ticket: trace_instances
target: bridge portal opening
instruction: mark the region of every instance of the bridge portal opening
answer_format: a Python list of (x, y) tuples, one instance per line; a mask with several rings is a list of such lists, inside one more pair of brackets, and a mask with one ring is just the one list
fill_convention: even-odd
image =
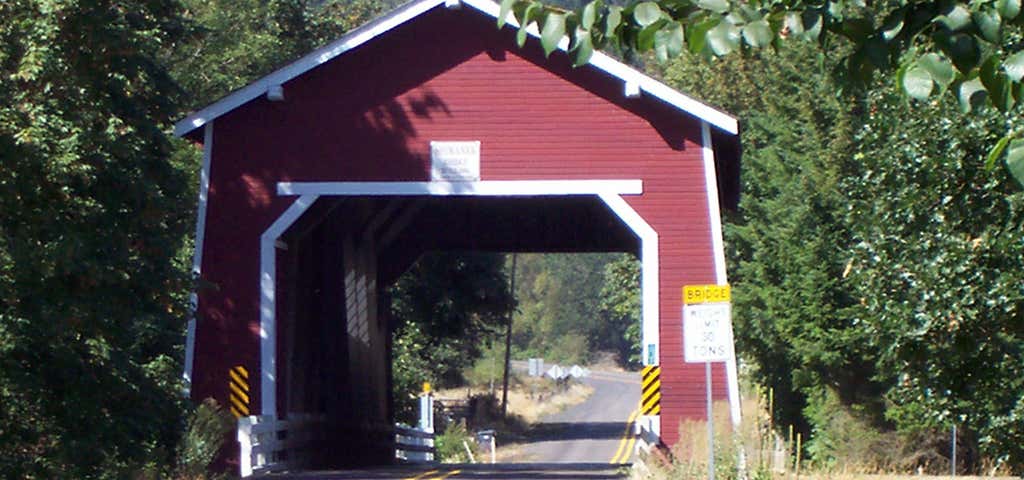
[[(644, 237), (623, 219), (619, 195), (580, 194), (565, 195), (323, 195), (311, 201), (274, 242), (273, 275), (274, 342), (271, 353), (274, 369), (262, 375), (273, 379), (273, 391), (263, 390), (264, 414), (272, 413), (278, 418), (316, 419), (318, 442), (310, 463), (312, 468), (331, 468), (395, 463), (394, 424), (397, 419), (393, 365), (395, 329), (403, 323), (392, 307), (395, 282), (429, 252), (504, 253), (535, 252), (571, 253), (598, 252), (628, 253), (643, 259)], [(622, 421), (616, 418), (592, 431), (593, 436), (621, 436)], [(265, 411), (272, 394), (274, 411)], [(633, 396), (639, 398), (639, 383)]]

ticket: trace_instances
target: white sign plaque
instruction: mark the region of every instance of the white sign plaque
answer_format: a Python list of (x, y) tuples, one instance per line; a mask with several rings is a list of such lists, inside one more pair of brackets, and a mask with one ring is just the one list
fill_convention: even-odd
[(431, 141), (431, 181), (440, 181), (457, 182), (464, 181), (480, 181), (480, 141)]
[(684, 305), (683, 310), (684, 357), (686, 362), (707, 362), (726, 361), (730, 359), (733, 351), (733, 340), (731, 324), (731, 303), (707, 303), (705, 304)]

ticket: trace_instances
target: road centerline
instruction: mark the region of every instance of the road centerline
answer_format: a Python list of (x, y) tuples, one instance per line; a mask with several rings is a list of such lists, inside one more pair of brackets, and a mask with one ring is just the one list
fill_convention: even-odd
[(635, 438), (632, 434), (632, 429), (633, 423), (640, 412), (639, 407), (631, 412), (627, 420), (625, 429), (619, 443), (618, 448), (609, 463), (614, 464), (619, 463), (623, 460), (629, 457), (631, 447), (626, 447), (635, 441)]
[(436, 469), (433, 470), (430, 470), (419, 474), (413, 477), (408, 477), (402, 480), (421, 480), (430, 475), (436, 474), (440, 471)]

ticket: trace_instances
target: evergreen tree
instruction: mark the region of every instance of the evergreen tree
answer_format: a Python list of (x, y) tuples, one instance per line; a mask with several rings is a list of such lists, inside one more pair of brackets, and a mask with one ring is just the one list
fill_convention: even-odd
[(725, 229), (733, 296), (736, 337), (741, 355), (756, 366), (755, 377), (762, 384), (774, 389), (777, 423), (795, 425), (807, 435), (811, 428), (805, 411), (824, 389), (832, 389), (847, 404), (868, 404), (875, 420), (881, 420), (880, 387), (874, 383), (873, 352), (865, 350), (861, 332), (853, 327), (850, 309), (855, 303), (844, 278), (844, 267), (850, 256), (843, 248), (851, 239), (843, 217), (849, 199), (840, 182), (851, 169), (854, 131), (857, 125), (858, 100), (842, 95), (828, 72), (828, 60), (810, 47), (790, 44), (776, 53), (762, 52), (723, 58), (711, 63), (688, 57), (669, 65), (664, 77), (677, 87), (718, 104), (745, 120), (741, 137), (743, 146), (742, 195), (738, 212), (729, 218)]

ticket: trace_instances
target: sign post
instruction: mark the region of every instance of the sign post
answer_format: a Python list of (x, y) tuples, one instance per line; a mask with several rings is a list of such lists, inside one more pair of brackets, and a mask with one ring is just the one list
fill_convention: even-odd
[(700, 285), (683, 287), (683, 332), (685, 361), (689, 363), (705, 363), (706, 387), (706, 401), (709, 457), (708, 470), (708, 480), (714, 480), (714, 437), (711, 362), (726, 361), (730, 358), (733, 348), (731, 320), (730, 287), (726, 285)]

